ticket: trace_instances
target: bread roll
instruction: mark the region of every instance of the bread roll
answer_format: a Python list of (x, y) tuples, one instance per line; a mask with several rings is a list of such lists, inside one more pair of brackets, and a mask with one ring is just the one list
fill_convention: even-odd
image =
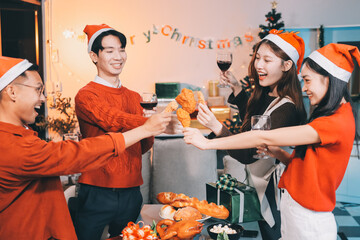
[(197, 220), (202, 219), (202, 214), (196, 209), (192, 207), (183, 207), (185, 208), (181, 208), (176, 211), (173, 218), (174, 218), (175, 221), (190, 220)]
[(163, 207), (162, 205), (160, 212), (160, 216), (165, 219), (169, 219), (173, 220), (173, 217), (176, 211), (172, 206), (168, 205), (164, 205)]

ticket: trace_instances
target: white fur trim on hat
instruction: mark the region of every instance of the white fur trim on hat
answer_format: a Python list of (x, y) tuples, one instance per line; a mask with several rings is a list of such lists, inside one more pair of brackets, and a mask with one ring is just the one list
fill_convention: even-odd
[(284, 51), (291, 59), (295, 64), (295, 67), (299, 58), (299, 54), (296, 48), (294, 47), (289, 43), (277, 35), (273, 34), (269, 34), (263, 39), (267, 39), (273, 42), (274, 43)]
[(88, 48), (88, 53), (92, 52), (91, 51), (91, 50), (93, 43), (98, 36), (102, 33), (108, 31), (113, 30), (113, 28), (103, 28), (99, 30), (92, 35), (89, 41)]
[(30, 67), (34, 64), (31, 63), (25, 59), (14, 66), (7, 71), (0, 79), (0, 91), (2, 90), (9, 84)]
[(317, 64), (323, 68), (332, 75), (337, 78), (343, 81), (348, 82), (351, 76), (351, 72), (349, 72), (344, 69), (339, 67), (332, 62), (327, 58), (317, 51), (313, 51), (309, 56), (309, 58), (310, 58), (316, 62)]

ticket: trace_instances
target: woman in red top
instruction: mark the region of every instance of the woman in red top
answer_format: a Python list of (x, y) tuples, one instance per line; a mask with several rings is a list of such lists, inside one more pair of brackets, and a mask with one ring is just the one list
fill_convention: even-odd
[[(281, 227), (282, 239), (322, 239), (326, 240), (335, 239), (337, 234), (335, 220), (332, 212), (336, 202), (335, 192), (344, 176), (351, 152), (355, 135), (355, 120), (351, 105), (351, 100), (347, 88), (347, 83), (355, 66), (351, 57), (355, 57), (360, 63), (360, 51), (355, 47), (342, 44), (330, 44), (312, 53), (305, 61), (301, 73), (304, 83), (303, 90), (308, 95), (310, 102), (315, 108), (310, 117), (309, 124), (266, 131), (252, 131), (224, 138), (210, 140), (206, 139), (195, 129), (185, 128), (185, 141), (203, 149), (233, 149), (259, 147), (266, 150), (287, 165), (286, 169), (280, 180), (279, 187), (285, 189), (281, 201)], [(297, 146), (291, 156), (279, 148), (274, 146)]]

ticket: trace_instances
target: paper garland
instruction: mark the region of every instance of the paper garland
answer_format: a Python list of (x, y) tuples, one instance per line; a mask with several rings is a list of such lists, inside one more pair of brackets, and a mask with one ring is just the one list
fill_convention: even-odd
[[(173, 27), (169, 25), (164, 25), (160, 27), (153, 25), (152, 29), (145, 32), (143, 32), (142, 36), (131, 35), (128, 37), (130, 45), (134, 45), (141, 41), (145, 43), (149, 43), (153, 41), (153, 40), (156, 35), (167, 38), (170, 40), (177, 42), (182, 45), (190, 47), (194, 47), (200, 49), (226, 49), (235, 48), (244, 44), (242, 38), (247, 42), (253, 42), (255, 39), (250, 31), (246, 32), (242, 37), (238, 36), (230, 37), (232, 38), (214, 39), (213, 37), (201, 38), (191, 36), (183, 33), (177, 28)], [(63, 34), (66, 39), (71, 38), (75, 38), (83, 42), (87, 42), (84, 41), (85, 33), (75, 34), (74, 30), (65, 29)]]
[[(214, 38), (199, 38), (184, 34), (177, 28), (175, 28), (169, 25), (164, 25), (160, 27), (153, 25), (153, 29), (143, 33), (146, 39), (145, 43), (150, 43), (154, 35), (158, 35), (169, 38), (171, 40), (178, 42), (183, 45), (191, 47), (196, 47), (200, 49), (216, 49), (235, 48), (243, 44), (241, 36), (235, 36), (231, 38), (218, 39), (214, 40)], [(251, 32), (246, 32), (244, 37), (247, 42), (252, 42), (254, 39)], [(130, 43), (135, 45), (135, 40), (133, 39), (137, 36), (133, 35), (130, 38)]]

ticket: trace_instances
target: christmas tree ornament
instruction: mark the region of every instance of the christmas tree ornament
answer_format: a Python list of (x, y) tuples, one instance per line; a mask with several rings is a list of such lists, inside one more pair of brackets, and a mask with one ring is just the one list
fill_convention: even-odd
[(272, 3), (271, 1), (272, 7), (272, 9), (276, 9), (277, 8), (277, 4), (279, 4), (275, 1), (273, 1)]

